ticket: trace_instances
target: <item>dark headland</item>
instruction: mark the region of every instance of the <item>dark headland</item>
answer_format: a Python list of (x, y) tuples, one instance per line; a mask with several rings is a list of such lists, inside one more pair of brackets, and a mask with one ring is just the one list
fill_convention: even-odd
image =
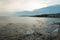
[(29, 17), (47, 17), (56, 18), (60, 18), (60, 13), (56, 13), (54, 14), (47, 14), (35, 15)]

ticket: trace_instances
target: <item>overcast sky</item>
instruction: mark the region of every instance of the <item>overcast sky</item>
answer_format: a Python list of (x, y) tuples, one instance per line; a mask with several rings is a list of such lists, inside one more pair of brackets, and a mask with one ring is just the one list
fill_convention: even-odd
[(22, 11), (30, 11), (41, 8), (52, 5), (59, 4), (60, 4), (60, 0), (0, 0), (0, 14), (3, 13), (8, 13), (12, 12), (13, 14), (13, 12)]

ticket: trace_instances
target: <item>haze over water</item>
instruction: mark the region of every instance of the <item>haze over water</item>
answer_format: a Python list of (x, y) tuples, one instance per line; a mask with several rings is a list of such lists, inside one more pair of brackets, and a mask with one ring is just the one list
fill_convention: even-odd
[[(56, 22), (60, 22), (60, 19), (59, 18), (37, 18), (37, 17), (0, 17), (0, 25), (3, 25), (3, 26), (9, 24), (9, 23), (14, 23), (14, 24), (19, 25), (22, 27), (25, 27), (26, 26), (27, 29), (29, 29), (30, 28), (30, 31), (31, 29), (36, 27), (36, 28), (40, 28), (40, 29), (45, 27), (49, 27), (51, 30), (52, 28), (50, 28), (50, 27), (57, 27), (58, 25), (53, 25), (54, 23), (56, 23)], [(15, 28), (14, 26), (11, 26)], [(18, 26), (15, 26), (18, 27)], [(24, 30), (22, 29), (22, 30)], [(44, 31), (43, 29), (42, 29)], [(22, 25), (22, 26), (21, 25)], [(25, 26), (24, 25), (25, 25)], [(27, 26), (26, 25), (27, 25)], [(19, 30), (20, 31), (20, 30)]]

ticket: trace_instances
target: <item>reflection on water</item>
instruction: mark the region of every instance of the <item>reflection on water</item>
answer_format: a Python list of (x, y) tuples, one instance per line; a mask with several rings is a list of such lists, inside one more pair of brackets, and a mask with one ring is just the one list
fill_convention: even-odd
[[(39, 30), (39, 28), (43, 30), (42, 28), (46, 27), (49, 28), (47, 27), (52, 28), (50, 27), (54, 28), (54, 26), (56, 27), (58, 25), (53, 25), (51, 24), (58, 22), (60, 22), (60, 18), (43, 18), (31, 17), (0, 17), (0, 25), (7, 25), (9, 23), (14, 23), (15, 25), (20, 26), (22, 25), (24, 28), (27, 24), (28, 25), (27, 28), (29, 29), (38, 28)], [(13, 28), (15, 28), (14, 25)]]
[(58, 33), (58, 25), (54, 25), (54, 23), (59, 22), (60, 22), (60, 18), (44, 18), (30, 17), (0, 17), (0, 35), (4, 35), (7, 36), (5, 35), (12, 36), (22, 34), (26, 35), (27, 34), (31, 34), (35, 32), (39, 32), (43, 34), (46, 34), (46, 36), (48, 32), (49, 33), (54, 36), (56, 36)]

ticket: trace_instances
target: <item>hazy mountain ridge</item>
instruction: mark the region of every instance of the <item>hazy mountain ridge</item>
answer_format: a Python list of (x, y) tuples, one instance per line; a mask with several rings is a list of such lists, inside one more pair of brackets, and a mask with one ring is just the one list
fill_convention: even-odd
[(13, 15), (20, 16), (28, 16), (35, 15), (46, 14), (51, 14), (60, 13), (60, 5), (54, 5), (50, 6), (38, 9), (31, 11), (27, 11), (17, 12)]
[(33, 11), (40, 13), (50, 13), (51, 14), (56, 13), (60, 13), (60, 5), (53, 5), (51, 6), (50, 6), (43, 8), (35, 10)]

